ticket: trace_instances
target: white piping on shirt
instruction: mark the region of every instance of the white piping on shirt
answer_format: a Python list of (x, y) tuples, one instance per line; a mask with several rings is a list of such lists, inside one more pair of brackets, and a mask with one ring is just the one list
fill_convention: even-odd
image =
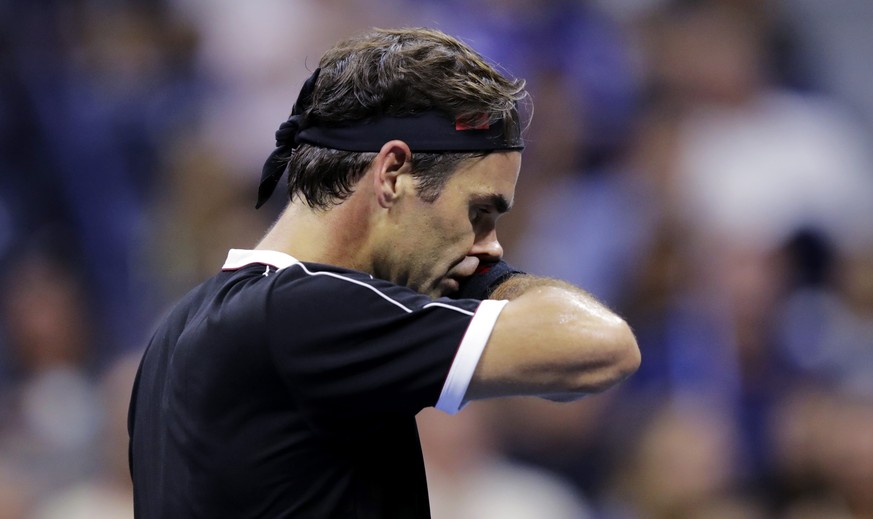
[(423, 306), (423, 308), (427, 308), (433, 306), (442, 307), (460, 312), (470, 316), (474, 316), (474, 312), (469, 311), (462, 308), (456, 307), (444, 303), (436, 302), (432, 302), (434, 303), (429, 303)]
[(414, 312), (401, 303), (389, 297), (374, 287), (356, 280), (336, 273), (319, 271), (315, 272), (310, 271), (302, 262), (291, 256), (281, 252), (269, 250), (252, 250), (230, 249), (228, 257), (223, 267), (224, 270), (236, 269), (254, 263), (261, 263), (273, 266), (280, 270), (294, 266), (300, 266), (303, 271), (310, 276), (323, 275), (350, 282), (368, 289), (408, 313)]
[(312, 276), (319, 275), (323, 275), (347, 281), (366, 288), (372, 291), (384, 299), (404, 310), (406, 313), (412, 313), (413, 311), (401, 303), (389, 297), (374, 287), (365, 283), (331, 272), (322, 272), (324, 271), (313, 272), (309, 271), (302, 263), (296, 263), (302, 268), (305, 273)]
[[(381, 297), (402, 309), (407, 313), (412, 313), (412, 310), (401, 303), (391, 298), (374, 287), (351, 278), (336, 273), (319, 271), (313, 272), (306, 268), (304, 264), (295, 258), (282, 252), (267, 250), (253, 250), (231, 249), (222, 269), (228, 270), (237, 269), (253, 263), (261, 263), (275, 267), (279, 270), (297, 265), (301, 267), (305, 273), (311, 276), (323, 275), (347, 281), (364, 287), (373, 291)], [(465, 309), (438, 302), (432, 302), (423, 306), (423, 308), (434, 306), (450, 309), (471, 316), (475, 313)]]

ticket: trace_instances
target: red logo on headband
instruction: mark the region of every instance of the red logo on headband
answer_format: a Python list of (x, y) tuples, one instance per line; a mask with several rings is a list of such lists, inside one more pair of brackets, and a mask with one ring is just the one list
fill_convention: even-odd
[(488, 130), (490, 127), (489, 118), (487, 114), (480, 114), (472, 116), (460, 117), (456, 118), (455, 128), (457, 131), (474, 130)]

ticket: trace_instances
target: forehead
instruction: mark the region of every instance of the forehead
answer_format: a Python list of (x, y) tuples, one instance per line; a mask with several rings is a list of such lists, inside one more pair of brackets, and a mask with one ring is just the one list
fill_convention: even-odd
[(513, 200), (521, 164), (521, 153), (516, 151), (509, 152), (494, 152), (480, 158), (472, 159), (461, 165), (448, 181), (444, 189), (444, 193), (452, 197), (462, 197), (466, 199), (471, 197), (497, 195), (503, 198), (510, 206)]

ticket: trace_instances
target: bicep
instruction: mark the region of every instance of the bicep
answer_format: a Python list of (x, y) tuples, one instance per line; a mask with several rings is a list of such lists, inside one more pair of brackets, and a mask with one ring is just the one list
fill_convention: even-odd
[(626, 377), (639, 364), (639, 355), (633, 336), (625, 322), (584, 294), (553, 287), (533, 288), (509, 302), (499, 316), (477, 365), (465, 397), (468, 400), (516, 395), (585, 394), (601, 391)]

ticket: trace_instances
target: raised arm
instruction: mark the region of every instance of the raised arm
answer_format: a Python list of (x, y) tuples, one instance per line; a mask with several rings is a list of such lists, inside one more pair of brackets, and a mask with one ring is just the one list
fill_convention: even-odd
[(478, 364), (464, 400), (471, 400), (505, 396), (535, 395), (554, 400), (569, 400), (602, 391), (622, 381), (635, 371), (640, 363), (640, 353), (634, 336), (627, 323), (583, 290), (558, 280), (527, 275), (517, 275), (506, 280), (495, 288), (489, 298), (509, 300), (498, 319)]

